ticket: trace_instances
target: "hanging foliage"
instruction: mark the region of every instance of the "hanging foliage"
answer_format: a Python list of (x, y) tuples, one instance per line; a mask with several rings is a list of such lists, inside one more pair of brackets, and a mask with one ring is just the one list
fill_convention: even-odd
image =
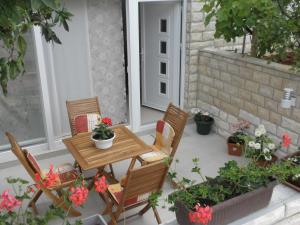
[(23, 74), (25, 70), (24, 65), (24, 57), (26, 52), (27, 44), (24, 36), (33, 26), (37, 26), (41, 27), (42, 34), (47, 42), (53, 41), (53, 43), (62, 44), (53, 29), (56, 26), (63, 26), (66, 31), (70, 30), (67, 23), (73, 15), (62, 6), (61, 0), (0, 0), (0, 75), (0, 83), (3, 93), (7, 95), (7, 89), (8, 81), (16, 79), (19, 75)]
[(292, 56), (291, 63), (298, 68), (300, 68), (300, 0), (214, 0), (201, 0), (204, 4), (203, 10), (206, 14), (206, 19), (205, 23), (208, 24), (214, 17), (216, 20), (216, 27), (215, 38), (223, 37), (227, 41), (235, 41), (237, 37), (242, 37), (245, 35), (251, 35), (251, 55), (255, 57), (264, 57), (266, 53), (270, 53), (279, 61), (285, 61), (290, 56)]

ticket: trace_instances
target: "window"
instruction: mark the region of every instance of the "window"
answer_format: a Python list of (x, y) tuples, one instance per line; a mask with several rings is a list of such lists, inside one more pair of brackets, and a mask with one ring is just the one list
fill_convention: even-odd
[(167, 75), (167, 63), (165, 62), (160, 62), (160, 75)]
[(160, 54), (167, 54), (167, 42), (165, 41), (160, 41)]
[(160, 32), (163, 33), (167, 33), (168, 32), (167, 29), (167, 19), (161, 19), (160, 22)]
[(0, 90), (0, 110), (1, 114), (0, 121), (0, 151), (8, 150), (9, 148), (8, 141), (3, 133), (7, 131), (12, 133), (17, 138), (18, 142), (28, 145), (48, 142), (46, 141), (43, 120), (42, 100), (39, 76), (36, 68), (36, 64), (34, 40), (31, 32), (26, 34), (25, 38), (27, 42), (27, 52), (25, 56), (25, 67), (26, 71), (24, 75), (19, 77), (12, 82), (9, 82), (8, 87), (8, 94), (6, 98)]
[(160, 94), (166, 95), (167, 93), (167, 86), (166, 82), (160, 81)]

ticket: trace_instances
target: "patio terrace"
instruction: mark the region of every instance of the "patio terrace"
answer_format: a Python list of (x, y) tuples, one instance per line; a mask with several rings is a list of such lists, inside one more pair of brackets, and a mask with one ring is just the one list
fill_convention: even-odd
[[(206, 136), (201, 136), (196, 133), (194, 125), (188, 124), (186, 128), (178, 150), (175, 157), (181, 161), (177, 166), (176, 170), (180, 176), (190, 177), (191, 159), (195, 157), (199, 157), (203, 174), (210, 176), (215, 176), (219, 167), (223, 165), (226, 161), (235, 160), (240, 164), (246, 163), (243, 157), (235, 157), (227, 155), (226, 140), (217, 134), (213, 134)], [(300, 225), (300, 197), (298, 193), (287, 187), (279, 184), (275, 189), (273, 195), (270, 205), (268, 207), (235, 222), (229, 225)], [(1, 181), (0, 192), (8, 188), (8, 186), (4, 181), (5, 177), (11, 176), (16, 177), (21, 177), (25, 179), (31, 180), (21, 165), (16, 162), (8, 164), (0, 164), (0, 175)], [(102, 211), (105, 205), (104, 203), (94, 191), (90, 196), (84, 207), (79, 209), (82, 213), (81, 218), (86, 218)], [(39, 161), (45, 169), (51, 164), (58, 165), (67, 162), (73, 163), (73, 158), (66, 150), (61, 154), (47, 158), (38, 157)], [(153, 225), (157, 224), (152, 211), (148, 211), (143, 217), (138, 216), (128, 219), (120, 221), (119, 224), (136, 225)], [(158, 209), (163, 223), (173, 225), (177, 224), (174, 220), (176, 215), (161, 206), (165, 205), (162, 200)], [(120, 163), (114, 164), (115, 172), (118, 178), (125, 174), (129, 164), (128, 160)], [(46, 210), (50, 202), (46, 198), (42, 197), (37, 204), (39, 212), (42, 213)], [(154, 135), (150, 133), (140, 137), (147, 143), (152, 143), (154, 139)], [(173, 190), (167, 181), (163, 188), (165, 196)], [(139, 209), (127, 211), (125, 215), (132, 215)], [(52, 224), (61, 224), (61, 221), (55, 220)], [(86, 175), (95, 173), (95, 171), (88, 171)], [(70, 218), (71, 222), (79, 218)], [(192, 177), (194, 180), (198, 177)], [(106, 220), (110, 219), (105, 217)]]

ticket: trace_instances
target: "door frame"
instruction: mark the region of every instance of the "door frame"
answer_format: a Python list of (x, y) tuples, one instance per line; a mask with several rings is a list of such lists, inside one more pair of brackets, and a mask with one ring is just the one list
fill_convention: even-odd
[(129, 96), (129, 115), (130, 125), (131, 129), (135, 132), (141, 132), (155, 127), (155, 123), (152, 124), (142, 125), (141, 120), (141, 106), (140, 77), (140, 40), (139, 35), (135, 35), (140, 33), (139, 22), (139, 3), (146, 2), (181, 2), (181, 13), (182, 17), (181, 28), (181, 45), (180, 68), (180, 84), (179, 97), (180, 107), (183, 108), (184, 106), (184, 95), (185, 61), (185, 54), (186, 32), (186, 18), (187, 0), (126, 0), (126, 13), (127, 35), (127, 41), (128, 69), (128, 74)]

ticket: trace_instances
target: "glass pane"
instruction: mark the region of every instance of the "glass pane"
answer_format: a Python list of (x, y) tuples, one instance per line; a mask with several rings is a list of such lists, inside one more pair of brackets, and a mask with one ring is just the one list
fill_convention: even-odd
[(165, 33), (167, 32), (167, 20), (165, 19), (161, 19), (160, 22), (160, 32)]
[(165, 62), (160, 62), (160, 74), (165, 75), (167, 74), (167, 63)]
[(160, 93), (162, 94), (166, 94), (167, 93), (167, 89), (166, 91), (167, 87), (167, 86), (165, 82), (160, 82)]
[(160, 53), (163, 54), (167, 54), (167, 42), (165, 41), (161, 41), (160, 44)]
[[(32, 35), (30, 31), (25, 38), (27, 42), (27, 52), (25, 58), (25, 65), (26, 71), (24, 75), (19, 77), (15, 80), (8, 83), (8, 94), (6, 97), (0, 90), (0, 115), (1, 113), (0, 122), (0, 151), (7, 150), (9, 146), (7, 146), (8, 142), (4, 134), (7, 131), (13, 134), (19, 142), (25, 141), (23, 145), (29, 145), (35, 143), (39, 143), (46, 142), (45, 135), (41, 102), (42, 102), (41, 97), (40, 82), (36, 67), (35, 48)], [(0, 52), (0, 57), (3, 56), (4, 52)]]

